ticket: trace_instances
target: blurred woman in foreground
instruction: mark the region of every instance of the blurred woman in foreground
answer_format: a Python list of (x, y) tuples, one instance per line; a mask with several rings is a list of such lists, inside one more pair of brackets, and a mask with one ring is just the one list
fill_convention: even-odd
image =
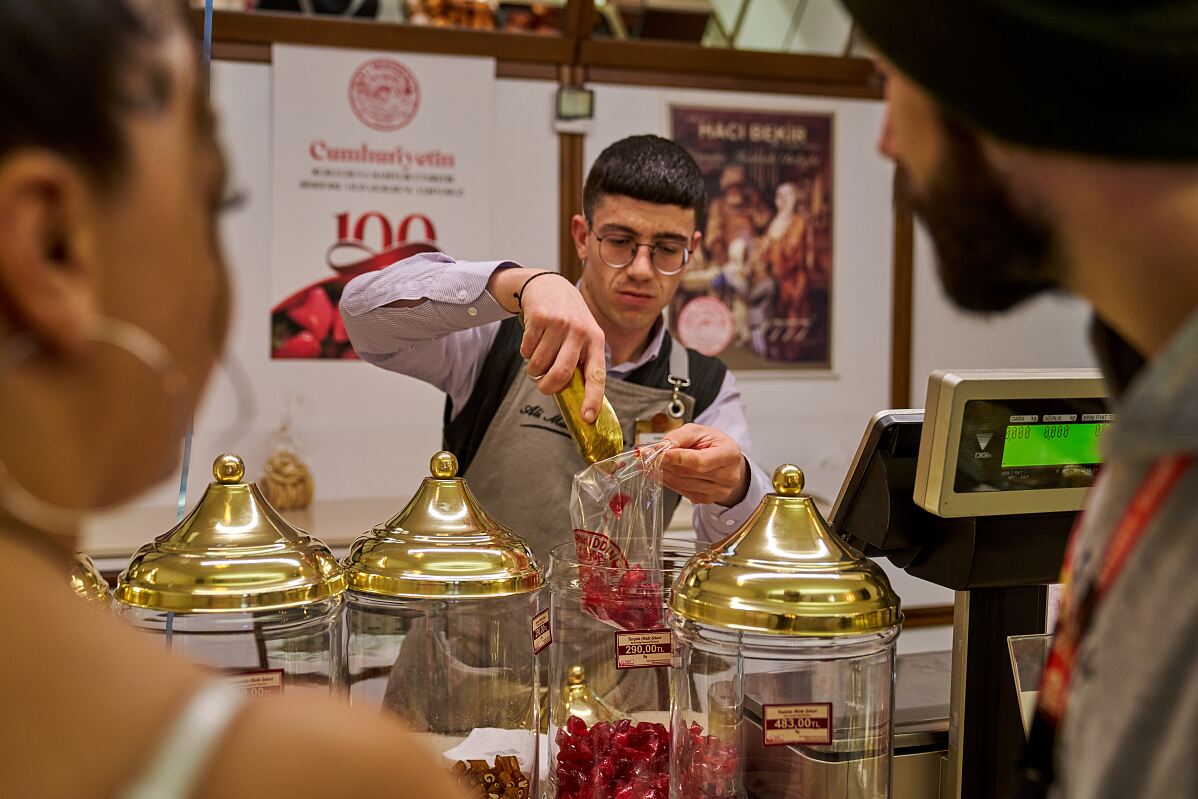
[(300, 690), (289, 690), (286, 699), (244, 700), (207, 672), (171, 657), (159, 644), (81, 602), (70, 592), (66, 573), (84, 513), (128, 499), (174, 470), (184, 429), (222, 347), (228, 312), (227, 282), (214, 232), (225, 172), (183, 3), (138, 0), (0, 0), (0, 420), (0, 631), (0, 794), (17, 797), (149, 797), (454, 796), (444, 769), (391, 722)]

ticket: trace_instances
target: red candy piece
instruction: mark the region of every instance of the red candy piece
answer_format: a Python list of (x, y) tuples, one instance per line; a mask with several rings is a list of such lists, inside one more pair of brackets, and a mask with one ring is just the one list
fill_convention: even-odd
[(349, 338), (344, 323), (344, 321), (339, 313), (334, 313), (332, 322), (331, 335), (331, 339), (337, 343), (349, 343)]
[(314, 335), (321, 342), (327, 337), (334, 323), (334, 319), (340, 317), (323, 286), (314, 286), (286, 308), (286, 316), (297, 325)]
[(610, 511), (619, 519), (623, 511), (632, 501), (631, 496), (621, 493), (617, 493), (610, 501), (608, 506)]
[(274, 349), (272, 354), (274, 358), (316, 358), (320, 356), (321, 350), (320, 341), (311, 332), (304, 330), (283, 341)]

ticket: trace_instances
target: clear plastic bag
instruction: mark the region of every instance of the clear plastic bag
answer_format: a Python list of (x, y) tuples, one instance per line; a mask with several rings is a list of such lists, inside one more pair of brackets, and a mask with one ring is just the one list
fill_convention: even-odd
[(661, 602), (662, 584), (661, 576), (663, 525), (661, 455), (673, 445), (668, 440), (646, 445), (592, 465), (575, 476), (572, 494), (571, 517), (582, 585), (582, 602), (585, 612), (621, 630), (648, 630), (665, 628)]

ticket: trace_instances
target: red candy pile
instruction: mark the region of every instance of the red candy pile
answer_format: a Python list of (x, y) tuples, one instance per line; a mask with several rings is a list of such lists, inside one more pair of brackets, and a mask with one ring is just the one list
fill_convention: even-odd
[[(565, 727), (557, 731), (556, 799), (667, 799), (669, 795), (669, 764), (671, 735), (666, 727), (658, 723), (641, 722), (635, 725), (627, 718), (614, 723), (598, 722), (590, 728), (577, 716), (570, 716)], [(704, 735), (701, 725), (692, 722), (681, 750), (679, 781), (682, 799), (731, 799), (738, 796), (738, 757), (735, 747), (713, 736)]]
[(682, 744), (679, 761), (681, 799), (731, 799), (738, 796), (738, 755), (734, 746), (714, 736), (703, 734), (703, 727), (692, 721)]
[(352, 359), (357, 357), (351, 345), (342, 319), (336, 308), (343, 286), (335, 279), (304, 289), (281, 303), (272, 312), (272, 357), (277, 359), (286, 358), (335, 358)]
[(576, 716), (570, 716), (565, 727), (557, 731), (556, 799), (669, 799), (669, 773), (670, 733), (661, 723), (641, 722), (635, 725), (627, 718), (614, 723), (598, 722), (588, 729), (584, 721)]
[(643, 630), (663, 628), (664, 624), (662, 586), (660, 582), (649, 582), (649, 573), (639, 565), (633, 565), (625, 571), (621, 571), (618, 580), (611, 572), (615, 570), (580, 568), (580, 575), (583, 579), (582, 608), (589, 614), (602, 621), (609, 622), (625, 630)]

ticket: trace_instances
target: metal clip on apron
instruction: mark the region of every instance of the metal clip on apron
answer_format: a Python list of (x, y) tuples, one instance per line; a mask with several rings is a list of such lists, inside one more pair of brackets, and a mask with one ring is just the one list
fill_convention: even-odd
[(634, 445), (643, 445), (661, 440), (665, 434), (680, 427), (687, 422), (687, 405), (683, 398), (683, 390), (690, 386), (689, 371), (689, 359), (686, 349), (675, 339), (671, 339), (670, 365), (667, 381), (673, 389), (665, 413), (655, 413), (649, 418), (636, 418)]

